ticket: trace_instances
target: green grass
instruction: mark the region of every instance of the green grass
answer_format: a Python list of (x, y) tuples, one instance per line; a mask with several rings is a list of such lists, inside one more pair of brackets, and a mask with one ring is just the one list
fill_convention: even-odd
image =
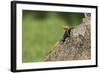
[(43, 18), (36, 18), (36, 13), (37, 15), (36, 11), (34, 14), (34, 11), (23, 11), (23, 20), (22, 27), (23, 25), (22, 30), (23, 30), (22, 34), (23, 32), (22, 39), (23, 37), (22, 42), (23, 46), (22, 51), (22, 61), (25, 62), (39, 62), (44, 60), (48, 53), (52, 48), (54, 44), (62, 38), (64, 31), (62, 27), (62, 25), (64, 25), (67, 23), (65, 22), (60, 18), (59, 17), (57, 14), (58, 13), (52, 12), (47, 13), (47, 16), (42, 19)]

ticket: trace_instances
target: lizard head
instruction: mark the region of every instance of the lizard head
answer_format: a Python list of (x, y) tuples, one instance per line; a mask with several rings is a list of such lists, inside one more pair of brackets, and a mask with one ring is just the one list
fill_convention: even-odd
[(69, 29), (69, 26), (65, 25), (63, 25), (63, 28), (65, 31)]

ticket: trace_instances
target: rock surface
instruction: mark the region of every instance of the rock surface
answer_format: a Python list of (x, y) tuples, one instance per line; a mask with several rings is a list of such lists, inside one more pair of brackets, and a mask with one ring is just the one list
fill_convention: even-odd
[(84, 60), (91, 59), (91, 32), (89, 31), (91, 31), (90, 27), (91, 23), (90, 25), (91, 18), (92, 17), (87, 15), (89, 14), (85, 14), (85, 18), (83, 18), (83, 22), (79, 25), (74, 28), (71, 32), (71, 36), (67, 38), (66, 39), (64, 43), (65, 44), (60, 44), (59, 42), (59, 45), (55, 48), (54, 49), (56, 50), (52, 50), (52, 51), (45, 59), (45, 61), (58, 61), (73, 60)]

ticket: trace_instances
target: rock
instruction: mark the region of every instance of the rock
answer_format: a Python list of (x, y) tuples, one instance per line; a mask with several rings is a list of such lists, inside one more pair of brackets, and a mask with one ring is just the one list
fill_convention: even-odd
[(87, 14), (85, 14), (85, 18), (83, 18), (83, 22), (79, 25), (74, 28), (71, 32), (71, 36), (67, 38), (66, 39), (64, 43), (65, 44), (60, 44), (59, 42), (59, 44), (55, 49), (57, 50), (54, 50), (46, 57), (44, 61), (63, 61), (67, 60), (65, 61), (70, 60), (84, 60), (91, 59), (91, 34), (90, 29), (91, 31), (90, 27), (91, 15)]

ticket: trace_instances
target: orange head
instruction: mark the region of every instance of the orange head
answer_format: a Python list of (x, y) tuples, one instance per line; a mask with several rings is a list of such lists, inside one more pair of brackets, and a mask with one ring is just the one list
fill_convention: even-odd
[(69, 29), (70, 28), (66, 25), (63, 25), (63, 28), (65, 31)]

